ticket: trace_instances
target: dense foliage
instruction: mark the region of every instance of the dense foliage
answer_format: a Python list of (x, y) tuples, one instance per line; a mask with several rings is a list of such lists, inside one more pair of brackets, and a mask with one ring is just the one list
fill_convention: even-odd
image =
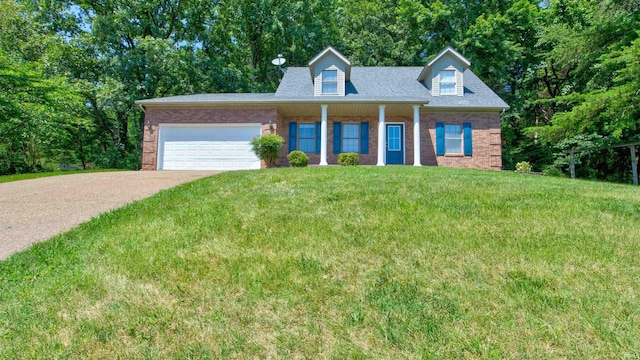
[(323, 48), (332, 44), (351, 59), (354, 65), (422, 65), (446, 45), (454, 46), (473, 62), (473, 70), (512, 107), (502, 118), (504, 167), (512, 170), (519, 161), (529, 161), (537, 172), (549, 166), (565, 171), (569, 165), (563, 150), (587, 145), (596, 148), (578, 159), (578, 176), (629, 182), (630, 157), (627, 149), (609, 150), (606, 145), (640, 140), (640, 3), (636, 0), (496, 0), (490, 1), (462, 0), (329, 0), (284, 2), (269, 0), (148, 0), (97, 1), (88, 0), (3, 0), (0, 4), (0, 84), (4, 90), (0, 97), (0, 173), (35, 172), (47, 162), (120, 167), (138, 167), (144, 117), (134, 100), (191, 93), (275, 91), (280, 74), (270, 62), (279, 52), (285, 55), (290, 66), (302, 66)]
[(359, 154), (357, 153), (350, 152), (348, 153), (340, 153), (338, 156), (338, 163), (342, 166), (355, 166), (359, 165)]
[(265, 162), (268, 167), (275, 166), (280, 152), (283, 148), (284, 144), (284, 139), (280, 136), (276, 134), (267, 134), (260, 137), (256, 137), (251, 141), (252, 149), (256, 156)]
[(306, 167), (308, 164), (309, 159), (307, 155), (303, 152), (298, 150), (295, 150), (290, 152), (287, 156), (290, 166), (295, 167)]

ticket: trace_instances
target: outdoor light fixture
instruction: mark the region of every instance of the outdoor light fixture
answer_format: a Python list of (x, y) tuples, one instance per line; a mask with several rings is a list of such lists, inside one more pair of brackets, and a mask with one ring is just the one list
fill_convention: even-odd
[(274, 125), (272, 120), (270, 119), (268, 124), (270, 133), (273, 134), (274, 132)]
[(150, 122), (148, 122), (145, 124), (147, 127), (147, 129), (150, 134), (153, 134), (154, 133), (152, 125)]

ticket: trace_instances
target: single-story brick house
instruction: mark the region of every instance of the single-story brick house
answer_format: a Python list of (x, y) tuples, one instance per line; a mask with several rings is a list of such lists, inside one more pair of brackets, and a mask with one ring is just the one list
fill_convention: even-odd
[(471, 63), (451, 47), (447, 47), (423, 67), (352, 67), (349, 60), (332, 47), (328, 47), (311, 60), (308, 67), (291, 67), (287, 69), (276, 92), (255, 94), (202, 94), (170, 97), (136, 101), (145, 111), (145, 121), (142, 165), (144, 170), (173, 169), (259, 169), (262, 163), (251, 151), (249, 140), (264, 133), (275, 132), (285, 138), (286, 145), (280, 156), (280, 165), (288, 165), (286, 155), (292, 150), (301, 150), (308, 154), (311, 164), (325, 165), (337, 163), (338, 154), (344, 152), (360, 153), (360, 163), (366, 165), (398, 164), (444, 166), (500, 170), (502, 165), (501, 149), (500, 113), (509, 107), (469, 69)]

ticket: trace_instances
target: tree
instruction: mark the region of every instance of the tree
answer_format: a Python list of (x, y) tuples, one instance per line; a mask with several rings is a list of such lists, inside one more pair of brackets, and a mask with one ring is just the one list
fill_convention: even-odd
[(87, 157), (83, 149), (77, 146), (78, 142), (70, 139), (91, 131), (91, 127), (84, 117), (86, 113), (80, 92), (79, 85), (63, 75), (50, 75), (45, 64), (49, 59), (49, 55), (56, 52), (59, 44), (56, 39), (39, 32), (40, 25), (32, 18), (25, 15), (25, 8), (12, 1), (6, 1), (1, 4), (4, 16), (0, 23), (0, 86), (3, 90), (0, 96), (0, 174), (37, 171), (43, 168), (48, 160), (55, 163), (68, 159), (78, 160)]

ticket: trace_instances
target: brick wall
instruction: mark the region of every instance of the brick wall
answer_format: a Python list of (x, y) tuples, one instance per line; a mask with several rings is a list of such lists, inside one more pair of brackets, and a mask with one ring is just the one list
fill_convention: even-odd
[(145, 122), (143, 142), (142, 170), (155, 170), (157, 166), (158, 136), (158, 125), (161, 123), (184, 124), (200, 124), (259, 123), (263, 124), (263, 134), (269, 132), (268, 121), (276, 122), (277, 118), (277, 112), (275, 108), (255, 109), (167, 109), (147, 108), (145, 116)]
[[(501, 150), (500, 116), (496, 113), (421, 113), (421, 161), (422, 165), (501, 170), (502, 165)], [(286, 156), (288, 152), (288, 131), (290, 122), (307, 123), (315, 123), (320, 121), (320, 116), (281, 116), (275, 108), (255, 109), (155, 109), (151, 108), (146, 110), (146, 123), (144, 133), (142, 165), (143, 170), (155, 170), (157, 166), (158, 134), (158, 123), (181, 123), (185, 124), (198, 123), (210, 124), (221, 123), (263, 123), (263, 134), (269, 133), (269, 121), (274, 122), (275, 131), (285, 139), (285, 147), (280, 156), (280, 166), (289, 166)], [(454, 124), (472, 123), (473, 145), (473, 157), (447, 155), (443, 156), (435, 156), (435, 122)], [(369, 154), (359, 156), (362, 165), (375, 165), (377, 161), (378, 116), (329, 116), (328, 120), (328, 164), (337, 164), (337, 154), (333, 154), (333, 122), (352, 123), (369, 122)], [(413, 118), (387, 115), (385, 119), (386, 123), (403, 123), (405, 131), (405, 164), (413, 165)], [(310, 165), (319, 164), (320, 154), (308, 153)]]
[[(499, 114), (489, 113), (422, 113), (421, 118), (420, 130), (421, 144), (421, 165), (442, 166), (464, 168), (471, 168), (500, 170), (502, 165), (501, 152), (501, 142)], [(473, 156), (435, 156), (435, 125), (436, 121), (451, 124), (462, 124), (466, 122), (472, 123), (473, 148)], [(333, 153), (333, 122), (352, 123), (369, 122), (369, 154), (360, 155), (360, 163), (364, 165), (377, 165), (378, 137), (378, 118), (374, 116), (328, 116), (328, 153), (327, 160), (329, 164), (337, 164), (337, 155)], [(278, 133), (285, 138), (285, 147), (280, 156), (280, 164), (287, 166), (288, 162), (286, 158), (288, 151), (288, 131), (290, 122), (307, 123), (320, 122), (320, 116), (278, 116)], [(385, 123), (403, 123), (405, 131), (405, 164), (413, 165), (413, 117), (385, 116)], [(306, 153), (309, 157), (309, 164), (319, 164), (321, 155), (313, 153)]]
[[(500, 122), (500, 115), (496, 113), (422, 113), (421, 118), (421, 146), (422, 150), (421, 159), (422, 165), (442, 166), (462, 168), (469, 168), (501, 170), (502, 166), (502, 157)], [(435, 149), (435, 122), (442, 122), (446, 124), (462, 124), (469, 121), (472, 125), (473, 156), (450, 155), (436, 156)]]

